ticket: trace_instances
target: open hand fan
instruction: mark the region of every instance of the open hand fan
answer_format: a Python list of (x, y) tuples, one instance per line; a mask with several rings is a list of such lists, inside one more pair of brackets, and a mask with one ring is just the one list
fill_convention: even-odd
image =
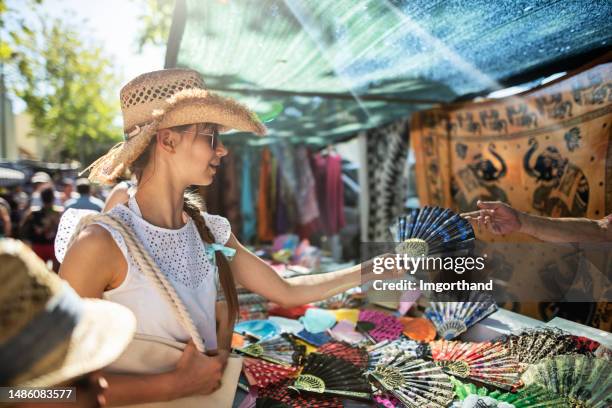
[(337, 397), (329, 395), (323, 395), (291, 392), (289, 388), (290, 382), (286, 381), (284, 382), (275, 384), (259, 390), (258, 397), (256, 404), (256, 408), (342, 408), (344, 403)]
[(454, 398), (453, 386), (448, 375), (433, 363), (419, 359), (411, 359), (399, 357), (389, 362), (377, 366), (372, 370), (367, 372), (368, 376), (377, 387), (393, 395), (408, 408), (433, 407), (447, 407)]
[(532, 330), (528, 330), (516, 335), (508, 335), (502, 339), (512, 356), (525, 365), (536, 363), (545, 358), (560, 355), (573, 353), (576, 349), (574, 342), (571, 337), (558, 330), (549, 328), (540, 328)]
[(572, 407), (607, 408), (612, 406), (612, 363), (606, 360), (579, 355), (563, 355), (545, 359), (536, 364), (529, 367), (522, 376), (522, 380), (527, 387), (534, 384), (541, 386), (556, 395), (564, 397), (567, 401), (567, 405)]
[(305, 347), (295, 343), (291, 336), (287, 334), (283, 334), (280, 336), (267, 339), (251, 344), (245, 347), (236, 350), (251, 357), (259, 358), (277, 364), (292, 365), (300, 365), (305, 353)]
[(508, 390), (520, 385), (520, 375), (521, 367), (517, 360), (513, 358), (503, 344), (487, 342), (479, 343), (468, 343), (452, 341), (440, 340), (429, 343), (432, 358), (445, 372), (461, 378), (467, 378)]
[(377, 343), (384, 340), (393, 340), (398, 338), (401, 334), (403, 330), (403, 326), (399, 320), (393, 316), (385, 313), (373, 310), (361, 310), (359, 314), (359, 319), (356, 326), (357, 330), (363, 334), (374, 343)]
[(425, 310), (425, 315), (436, 327), (437, 332), (440, 337), (449, 340), (454, 339), (469, 328), (496, 311), (498, 308), (490, 296), (480, 293), (471, 294), (467, 301), (463, 302), (440, 302), (434, 301), (430, 302), (430, 306)]
[(399, 356), (407, 358), (423, 358), (429, 353), (427, 345), (416, 341), (403, 338), (401, 338), (391, 341), (386, 340), (367, 348), (370, 358), (369, 367), (385, 364), (388, 362), (393, 360)]
[(412, 257), (433, 256), (467, 255), (473, 247), (475, 238), (473, 229), (469, 222), (449, 209), (428, 206), (421, 209), (411, 209), (408, 214), (398, 218), (391, 228), (397, 242), (400, 242), (399, 252), (407, 254)]
[(279, 382), (296, 376), (298, 371), (297, 367), (275, 364), (264, 360), (246, 357), (243, 361), (243, 371), (247, 380), (251, 386), (266, 387), (271, 384)]
[(320, 347), (317, 351), (317, 353), (332, 355), (349, 362), (360, 368), (365, 369), (368, 363), (368, 352), (363, 348), (351, 345), (345, 342), (332, 341)]
[(460, 408), (479, 408), (493, 405), (484, 401), (482, 397), (487, 397), (496, 401), (508, 404), (515, 408), (527, 408), (544, 407), (557, 408), (566, 406), (565, 399), (548, 391), (539, 385), (533, 384), (523, 388), (516, 392), (510, 393), (497, 390), (491, 391), (484, 387), (477, 387), (473, 384), (469, 383), (464, 383), (452, 377), (450, 378), (454, 385), (454, 390), (457, 397), (464, 402)]
[(315, 353), (311, 353), (307, 358), (303, 369), (301, 373), (294, 382), (291, 388), (298, 391), (303, 391), (322, 394), (329, 394), (342, 396), (351, 398), (366, 399), (370, 399), (371, 388), (363, 376), (363, 370), (356, 366), (344, 360), (330, 355)]

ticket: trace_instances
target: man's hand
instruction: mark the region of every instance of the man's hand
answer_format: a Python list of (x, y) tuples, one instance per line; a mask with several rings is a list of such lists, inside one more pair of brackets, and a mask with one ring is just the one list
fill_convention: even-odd
[(509, 205), (505, 203), (497, 201), (493, 202), (490, 201), (486, 202), (478, 201), (477, 205), (480, 210), (461, 214), (461, 216), (472, 223), (477, 225), (478, 231), (481, 232), (483, 225), (489, 231), (495, 234), (500, 235), (520, 231), (522, 226), (520, 213)]

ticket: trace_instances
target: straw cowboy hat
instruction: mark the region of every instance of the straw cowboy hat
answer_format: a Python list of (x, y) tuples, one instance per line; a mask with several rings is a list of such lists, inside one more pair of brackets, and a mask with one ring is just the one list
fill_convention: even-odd
[(198, 72), (190, 69), (166, 69), (142, 74), (131, 81), (121, 89), (120, 96), (124, 125), (125, 141), (117, 145), (85, 170), (90, 170), (89, 180), (101, 183), (112, 183), (125, 172), (131, 163), (143, 152), (158, 129), (197, 123), (212, 123), (220, 125), (219, 132), (225, 132), (233, 129), (262, 135), (266, 134), (266, 129), (253, 112), (243, 105), (231, 99), (222, 97), (206, 90), (202, 77)]
[(0, 316), (0, 386), (44, 387), (53, 386), (107, 366), (119, 357), (133, 337), (137, 321), (130, 310), (118, 304), (96, 299), (81, 299), (67, 283), (48, 270), (42, 260), (37, 257), (32, 250), (19, 241), (4, 238), (0, 243)]

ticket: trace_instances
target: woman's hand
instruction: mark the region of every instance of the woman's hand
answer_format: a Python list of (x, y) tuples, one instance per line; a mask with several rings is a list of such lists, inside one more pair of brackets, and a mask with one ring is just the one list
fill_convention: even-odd
[(185, 348), (181, 357), (178, 362), (174, 372), (176, 396), (175, 398), (179, 398), (195, 394), (210, 394), (220, 388), (221, 384), (221, 379), (228, 359), (221, 354), (210, 356), (200, 353), (196, 348), (192, 340), (190, 341)]

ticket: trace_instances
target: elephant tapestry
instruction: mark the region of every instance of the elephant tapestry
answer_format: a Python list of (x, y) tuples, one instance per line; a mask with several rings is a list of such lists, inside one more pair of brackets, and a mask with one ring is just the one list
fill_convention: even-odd
[(606, 63), (583, 71), (570, 77), (527, 93), (498, 100), (450, 106), (417, 113), (412, 118), (411, 136), (416, 154), (418, 194), (422, 205), (438, 205), (464, 211), (476, 209), (476, 200), (500, 200), (528, 213), (558, 217), (586, 217), (599, 219), (612, 212), (612, 147), (611, 143), (612, 109), (612, 63)]
[[(460, 212), (475, 210), (477, 200), (500, 200), (528, 213), (556, 217), (586, 217), (599, 220), (612, 213), (612, 64), (607, 62), (582, 69), (574, 74), (528, 92), (498, 100), (452, 105), (417, 113), (412, 117), (411, 138), (416, 155), (417, 188), (421, 205), (434, 205), (451, 208)], [(611, 297), (612, 256), (600, 253), (581, 255), (538, 243), (532, 238), (519, 234), (497, 236), (477, 231), (477, 238), (488, 246), (490, 264), (496, 264), (497, 277), (516, 291), (507, 297), (511, 309), (545, 320), (559, 316), (608, 330), (612, 329)], [(550, 293), (572, 293), (576, 288), (587, 295), (582, 303), (565, 304)], [(578, 274), (576, 265), (586, 263), (586, 273)]]

